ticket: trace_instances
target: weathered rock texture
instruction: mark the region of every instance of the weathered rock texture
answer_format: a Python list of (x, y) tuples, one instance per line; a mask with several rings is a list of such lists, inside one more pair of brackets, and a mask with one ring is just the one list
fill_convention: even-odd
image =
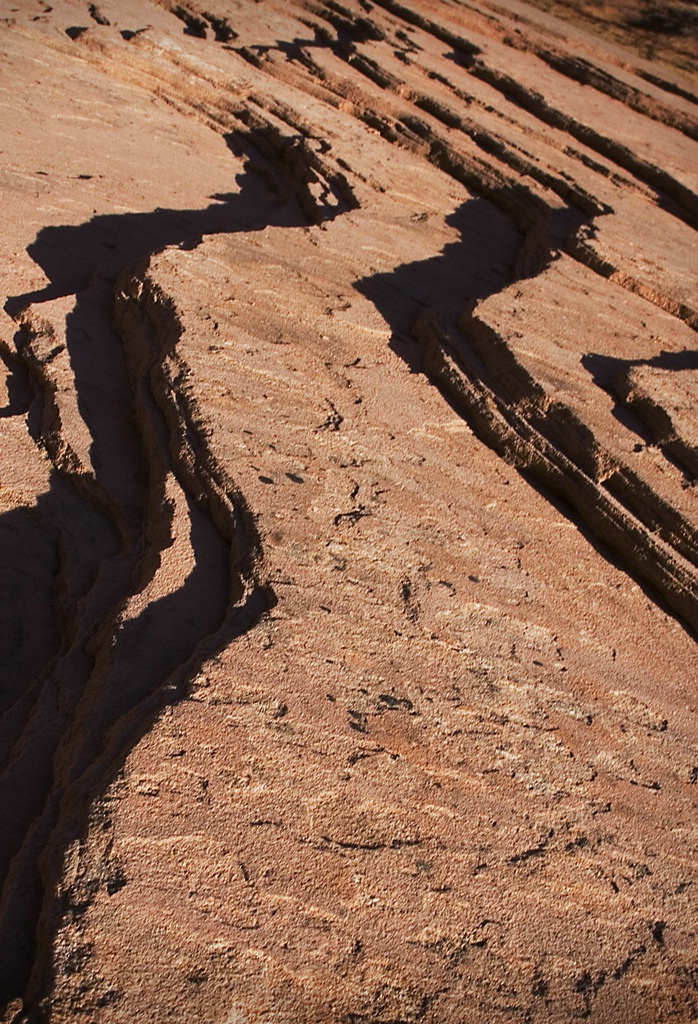
[(4, 307), (0, 335), (7, 377), (1, 398), (0, 991), (4, 1022), (195, 1022), (206, 1024), (468, 1024), (476, 1022), (684, 1022), (698, 1018), (696, 833), (698, 629), (697, 103), (690, 44), (679, 54), (688, 78), (514, 0), (213, 0), (190, 2), (0, 0)]

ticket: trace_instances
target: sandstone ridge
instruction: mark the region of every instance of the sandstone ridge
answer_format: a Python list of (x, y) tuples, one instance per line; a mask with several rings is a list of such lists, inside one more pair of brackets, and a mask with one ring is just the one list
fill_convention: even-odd
[(587, 16), (566, 22), (519, 0), (211, 0), (205, 4), (159, 0), (0, 2), (5, 291), (0, 326), (3, 365), (0, 476), (3, 599), (0, 707), (0, 1018), (5, 1024), (193, 1020), (214, 1024), (410, 1024), (688, 1021), (698, 1014), (695, 973), (698, 620), (698, 346), (698, 102), (691, 40), (656, 48), (681, 71), (592, 34)]

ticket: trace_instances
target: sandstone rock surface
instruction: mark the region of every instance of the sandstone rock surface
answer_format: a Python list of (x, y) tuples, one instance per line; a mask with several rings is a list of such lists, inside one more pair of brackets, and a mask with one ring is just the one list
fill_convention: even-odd
[(478, 1022), (682, 1022), (698, 1019), (697, 921), (698, 433), (698, 103), (692, 42), (662, 49), (683, 71), (650, 60), (518, 0), (137, 0), (0, 0), (4, 309), (0, 314), (0, 353), (7, 370), (0, 397), (0, 645), (0, 1019), (6, 1024), (193, 1020), (205, 1024), (468, 1024)]

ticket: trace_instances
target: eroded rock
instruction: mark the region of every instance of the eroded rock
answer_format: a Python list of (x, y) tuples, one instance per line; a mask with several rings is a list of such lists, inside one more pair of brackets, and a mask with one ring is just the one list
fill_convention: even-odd
[(695, 327), (696, 117), (691, 81), (512, 0), (495, 4), (275, 2), (42, 4), (2, 10), (6, 216), (2, 245), (7, 293), (0, 334), (5, 365), (0, 486), (4, 592), (0, 804), (3, 810), (0, 987), (5, 1022), (162, 1021), (403, 1024), (407, 1022), (688, 1020), (694, 1012), (696, 701)]

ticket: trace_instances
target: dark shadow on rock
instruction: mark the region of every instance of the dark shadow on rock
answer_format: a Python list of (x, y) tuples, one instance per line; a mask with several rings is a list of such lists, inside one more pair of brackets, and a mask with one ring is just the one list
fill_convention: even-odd
[(44, 288), (7, 299), (5, 310), (14, 318), (28, 305), (78, 293), (86, 288), (96, 272), (113, 281), (124, 268), (134, 265), (143, 257), (175, 245), (194, 249), (204, 235), (260, 230), (270, 225), (296, 227), (331, 219), (345, 209), (339, 197), (332, 197), (333, 202), (317, 200), (307, 191), (315, 172), (292, 160), (302, 142), (301, 137), (286, 139), (266, 137), (261, 129), (247, 134), (231, 134), (225, 138), (232, 152), (246, 157), (245, 172), (238, 176), (239, 192), (210, 196), (212, 203), (199, 210), (157, 209), (151, 212), (100, 215), (81, 225), (52, 226), (42, 229), (26, 251), (50, 280)]
[(270, 50), (275, 49), (283, 53), (290, 60), (297, 60), (303, 63), (307, 62), (307, 50), (314, 48), (330, 50), (334, 55), (345, 61), (357, 54), (357, 44), (385, 39), (385, 35), (368, 17), (349, 17), (327, 5), (320, 15), (326, 24), (308, 23), (308, 27), (313, 29), (314, 37), (310, 39), (277, 40), (274, 46), (269, 45), (251, 46), (238, 51), (244, 58), (252, 54), (253, 59), (263, 59)]
[(641, 576), (634, 573), (627, 560), (610, 545), (598, 537), (580, 516), (575, 507), (544, 484), (532, 473), (524, 469), (517, 469), (518, 474), (562, 516), (575, 526), (576, 530), (601, 558), (618, 571), (631, 577), (650, 603), (654, 605), (668, 618), (675, 619), (692, 639), (698, 639), (698, 636), (667, 602), (662, 593), (655, 587)]
[[(59, 717), (58, 706), (68, 707), (73, 697), (67, 692), (60, 696), (55, 679), (61, 660), (69, 656), (69, 671), (62, 671), (69, 692), (89, 666), (80, 643), (71, 645), (70, 624), (77, 621), (80, 605), (93, 587), (101, 562), (107, 562), (118, 552), (116, 537), (99, 512), (83, 500), (70, 483), (54, 470), (51, 474), (49, 491), (39, 496), (34, 506), (17, 508), (0, 516), (0, 549), (2, 553), (2, 609), (0, 615), (0, 781), (0, 811), (4, 823), (0, 835), (0, 881), (4, 881), (8, 869), (34, 813), (38, 813), (52, 778), (50, 763), (55, 743), (52, 738)], [(0, 944), (8, 937), (0, 934)]]
[[(595, 483), (568, 453), (564, 420), (559, 419), (548, 425), (526, 420), (526, 412), (512, 410), (512, 416), (522, 420), (523, 435), (509, 417), (513, 394), (523, 389), (524, 404), (530, 382), (496, 332), (480, 324), (474, 344), (459, 327), (473, 302), (498, 292), (520, 278), (529, 254), (535, 249), (535, 265), (542, 271), (565, 241), (564, 228), (575, 220), (563, 217), (550, 235), (544, 222), (522, 241), (505, 216), (487, 200), (478, 199), (466, 203), (447, 220), (461, 231), (461, 241), (448, 243), (438, 255), (359, 280), (354, 287), (374, 303), (392, 330), (390, 345), (414, 372), (425, 371), (422, 345), (418, 335), (438, 352), (442, 332), (445, 350), (473, 385), (472, 393), (450, 380), (448, 367), (430, 352), (429, 377), (453, 409), (466, 419), (482, 441), (518, 466), (515, 454), (517, 442), (525, 446), (528, 427), (542, 434), (541, 452), (532, 444), (531, 453), (541, 457), (521, 460), (519, 472), (531, 485), (569, 517), (602, 557), (630, 572), (657, 605), (674, 616), (692, 636), (694, 632), (684, 611), (691, 597), (679, 589), (673, 598), (671, 567), (655, 572), (650, 558), (636, 559), (630, 532), (625, 536), (612, 518), (597, 514), (589, 494)], [(601, 387), (616, 376), (623, 362), (588, 355), (585, 364)], [(696, 364), (696, 352), (678, 354), (664, 353), (650, 365), (689, 368)], [(548, 471), (545, 443), (570, 461), (569, 482), (553, 460)], [(619, 548), (610, 553), (609, 543)]]
[[(59, 515), (56, 492), (40, 497), (35, 507), (19, 507), (0, 516), (0, 549), (2, 556), (0, 571), (0, 652), (0, 732), (2, 754), (6, 754), (9, 737), (5, 731), (7, 711), (51, 660), (58, 648), (58, 630), (55, 613), (56, 599), (54, 586), (59, 567), (58, 532), (55, 523)], [(8, 818), (3, 814), (4, 825), (0, 845), (7, 838)], [(2, 855), (0, 848), (0, 878), (3, 878)]]
[[(75, 306), (66, 319), (65, 342), (73, 372), (79, 410), (91, 434), (95, 478), (89, 490), (80, 477), (53, 470), (49, 489), (32, 509), (19, 508), (0, 516), (0, 563), (3, 567), (3, 598), (12, 598), (0, 619), (4, 681), (0, 683), (0, 818), (5, 822), (0, 850), (0, 1004), (24, 998), (28, 1012), (35, 1013), (51, 970), (50, 943), (61, 914), (46, 883), (58, 876), (65, 847), (85, 832), (90, 807), (115, 777), (130, 749), (143, 737), (164, 705), (179, 698), (194, 667), (249, 629), (276, 600), (265, 584), (248, 585), (247, 598), (235, 608), (231, 599), (232, 577), (261, 551), (251, 514), (238, 509), (240, 551), (235, 552), (218, 531), (206, 506), (187, 496), (193, 568), (178, 590), (152, 603), (131, 620), (118, 626), (118, 614), (140, 572), (145, 540), (142, 534), (155, 471), (139, 434), (124, 348), (112, 324), (113, 285), (120, 272), (167, 246), (195, 247), (203, 235), (263, 230), (266, 226), (302, 227), (334, 217), (352, 205), (352, 194), (317, 173), (303, 139), (284, 139), (263, 129), (227, 138), (231, 150), (247, 158), (237, 192), (216, 197), (200, 210), (158, 209), (148, 213), (97, 216), (83, 225), (44, 227), (27, 251), (48, 277), (46, 288), (8, 299), (5, 308), (18, 319), (30, 304), (40, 318), (40, 303), (75, 294)], [(41, 443), (42, 393), (30, 394), (23, 364), (5, 360), (13, 376), (6, 416), (29, 413), (33, 436)], [(104, 631), (112, 631), (113, 645), (106, 643)], [(106, 497), (102, 503), (90, 500), (99, 492)]]
[(628, 429), (634, 431), (641, 440), (637, 450), (646, 445), (656, 444), (660, 446), (665, 457), (684, 477), (687, 485), (692, 485), (698, 478), (698, 451), (689, 438), (681, 438), (675, 435), (671, 412), (672, 402), (670, 393), (665, 396), (666, 408), (660, 400), (637, 399), (632, 371), (643, 368), (671, 373), (669, 389), (673, 380), (680, 387), (680, 373), (698, 371), (698, 350), (687, 349), (682, 351), (663, 351), (651, 358), (630, 360), (593, 353), (585, 354), (580, 362), (590, 374), (595, 385), (606, 391), (614, 400), (613, 417)]
[(28, 412), (34, 398), (34, 394), (30, 384), (26, 369), (15, 355), (5, 351), (0, 346), (0, 360), (7, 370), (6, 385), (8, 399), (6, 407), (0, 408), (0, 418), (8, 418)]
[(460, 232), (460, 239), (446, 244), (441, 253), (423, 260), (399, 266), (393, 271), (364, 278), (355, 283), (356, 289), (373, 303), (391, 329), (391, 346), (408, 364), (415, 373), (421, 370), (421, 349), (412, 336), (412, 328), (419, 314), (428, 311), (435, 313), (446, 323), (455, 324), (472, 301), (494, 294), (512, 282), (523, 238), (509, 218), (486, 199), (477, 197), (467, 201), (446, 219), (446, 223)]
[(676, 371), (689, 370), (698, 370), (698, 350), (685, 350), (676, 352), (664, 351), (657, 356), (647, 359), (627, 360), (595, 353), (584, 354), (581, 361), (583, 366), (592, 376), (594, 383), (606, 390), (613, 387), (614, 382), (629, 372), (634, 367), (646, 366), (651, 368)]
[[(179, 590), (147, 605), (138, 615), (115, 630), (107, 664), (96, 664), (87, 652), (104, 624), (96, 615), (77, 643), (59, 650), (52, 669), (28, 683), (4, 719), (3, 741), (20, 743), (0, 777), (0, 804), (5, 822), (0, 851), (7, 883), (0, 909), (0, 1001), (30, 995), (29, 1008), (43, 994), (51, 963), (36, 963), (37, 934), (51, 939), (67, 906), (56, 905), (44, 882), (58, 870), (62, 853), (70, 842), (84, 834), (90, 807), (116, 776), (130, 750), (147, 734), (161, 709), (184, 695), (188, 680), (206, 658), (212, 657), (253, 626), (276, 601), (270, 588), (254, 587), (239, 608), (229, 606), (230, 558), (227, 546), (204, 511), (189, 498), (193, 568)], [(46, 580), (43, 594), (38, 595), (36, 579), (27, 598), (45, 614), (32, 620), (32, 631), (48, 646), (53, 639), (52, 594)], [(56, 532), (39, 539), (55, 558)], [(39, 501), (47, 515), (56, 497), (53, 489)], [(36, 969), (35, 991), (26, 992), (32, 966)], [(47, 557), (45, 571), (48, 576), (57, 569)], [(131, 574), (122, 572), (122, 591), (128, 586)], [(9, 517), (25, 518), (21, 511)]]

